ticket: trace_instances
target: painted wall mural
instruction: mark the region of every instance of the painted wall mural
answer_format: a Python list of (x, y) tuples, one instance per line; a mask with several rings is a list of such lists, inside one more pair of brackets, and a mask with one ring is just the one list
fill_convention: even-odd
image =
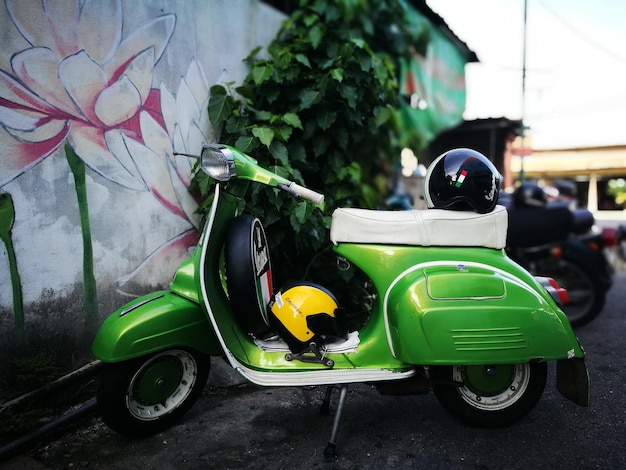
[(136, 295), (168, 284), (175, 269), (197, 242), (199, 217), (195, 212), (199, 203), (188, 191), (193, 161), (174, 152), (197, 153), (203, 144), (218, 139), (208, 120), (207, 106), (210, 86), (221, 81), (241, 81), (246, 72), (242, 60), (252, 48), (269, 43), (279, 26), (283, 15), (255, 0), (170, 2), (164, 1), (80, 0), (52, 1), (5, 0), (0, 17), (3, 28), (3, 48), (0, 60), (0, 304), (0, 331), (19, 345), (29, 340), (29, 326), (41, 323), (53, 324), (33, 306), (59, 299), (73, 299), (70, 304), (56, 303), (59, 308), (75, 310), (62, 316), (75, 323), (74, 334), (93, 331), (108, 312), (102, 309), (117, 295)]

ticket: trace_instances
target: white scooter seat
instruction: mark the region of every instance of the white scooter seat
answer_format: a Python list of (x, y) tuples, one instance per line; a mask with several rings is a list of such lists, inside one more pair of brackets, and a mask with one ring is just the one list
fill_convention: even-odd
[(343, 243), (382, 244), (424, 246), (474, 246), (501, 249), (505, 247), (508, 223), (507, 210), (498, 204), (491, 213), (481, 214), (468, 211), (458, 211), (438, 209), (399, 211), (384, 211), (350, 208), (337, 208), (333, 213), (330, 234), (330, 239), (334, 244)]

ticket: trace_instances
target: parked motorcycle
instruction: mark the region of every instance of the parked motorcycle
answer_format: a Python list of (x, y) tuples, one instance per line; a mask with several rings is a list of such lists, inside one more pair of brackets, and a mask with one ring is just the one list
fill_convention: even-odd
[(611, 229), (598, 230), (592, 213), (586, 209), (573, 209), (567, 201), (549, 201), (542, 187), (533, 182), (526, 182), (519, 186), (512, 195), (508, 197), (501, 195), (499, 202), (507, 208), (509, 219), (509, 226), (507, 238), (507, 251), (512, 258), (525, 267), (532, 273), (554, 278), (568, 292), (569, 302), (562, 307), (572, 326), (577, 327), (588, 323), (597, 317), (604, 307), (607, 292), (612, 285), (614, 270), (603, 251), (616, 245), (615, 231)]
[[(259, 166), (253, 158), (225, 145), (209, 145), (202, 148), (200, 166), (216, 183), (212, 203), (199, 244), (190, 259), (181, 264), (169, 289), (143, 296), (120, 308), (105, 320), (93, 342), (93, 352), (104, 364), (96, 397), (103, 421), (119, 433), (137, 436), (153, 434), (170, 426), (193, 405), (207, 381), (211, 356), (221, 356), (248, 381), (263, 386), (328, 386), (324, 406), (327, 410), (332, 389), (340, 389), (331, 435), (323, 454), (329, 459), (335, 458), (336, 441), (349, 383), (371, 383), (384, 393), (432, 390), (442, 406), (455, 417), (471, 426), (494, 427), (510, 425), (530, 412), (540, 400), (547, 381), (547, 361), (556, 361), (557, 388), (563, 396), (581, 406), (588, 406), (589, 386), (584, 353), (559, 305), (567, 295), (552, 279), (534, 277), (505, 254), (507, 216), (504, 207), (495, 205), (495, 177), (479, 177), (475, 161), (483, 155), (465, 150), (448, 152), (435, 161), (429, 177), (440, 177), (436, 168), (455, 163), (458, 170), (451, 191), (488, 185), (475, 211), (442, 210), (384, 211), (339, 208), (333, 212), (330, 239), (342, 265), (357, 265), (370, 279), (376, 293), (369, 317), (359, 331), (346, 331), (343, 313), (332, 293), (320, 285), (302, 281), (273, 289), (268, 244), (260, 219), (237, 213), (250, 182), (276, 188), (320, 205), (324, 197)], [(437, 199), (430, 206), (439, 207)]]

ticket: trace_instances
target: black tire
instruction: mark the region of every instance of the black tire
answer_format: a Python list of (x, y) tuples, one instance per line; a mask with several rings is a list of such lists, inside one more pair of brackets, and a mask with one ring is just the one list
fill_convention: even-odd
[(432, 368), (431, 373), (435, 381), (434, 390), (435, 395), (442, 406), (455, 417), (470, 426), (486, 428), (495, 428), (507, 426), (517, 421), (526, 415), (535, 407), (542, 395), (547, 381), (547, 362), (522, 364), (471, 366), (441, 366)]
[(606, 299), (606, 288), (592, 270), (574, 261), (567, 258), (558, 259), (546, 258), (535, 263), (534, 271), (541, 275), (551, 277), (568, 292), (569, 302), (561, 307), (573, 327), (578, 327), (586, 324), (596, 318), (603, 309)]
[(187, 412), (200, 396), (208, 379), (210, 358), (202, 354), (184, 349), (170, 349), (155, 354), (124, 362), (106, 364), (101, 374), (97, 394), (98, 409), (103, 420), (110, 428), (122, 434), (137, 437), (142, 437), (155, 434), (168, 428)]
[(259, 219), (245, 213), (235, 218), (230, 225), (225, 245), (225, 258), (226, 280), (230, 301), (236, 321), (244, 332), (262, 336), (268, 329), (268, 323), (266, 309), (272, 294), (271, 266), (269, 248), (263, 226)]

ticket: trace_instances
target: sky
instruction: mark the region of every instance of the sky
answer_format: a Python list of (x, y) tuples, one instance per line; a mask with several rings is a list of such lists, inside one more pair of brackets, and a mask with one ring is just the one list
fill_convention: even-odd
[[(526, 142), (536, 149), (565, 148), (626, 144), (626, 0), (426, 0), (428, 6), (443, 18), (453, 32), (477, 54), (480, 62), (466, 65), (467, 104), (464, 116), (466, 120), (495, 117), (522, 118), (528, 128)], [(524, 5), (526, 1), (526, 79), (523, 87), (524, 41)]]

